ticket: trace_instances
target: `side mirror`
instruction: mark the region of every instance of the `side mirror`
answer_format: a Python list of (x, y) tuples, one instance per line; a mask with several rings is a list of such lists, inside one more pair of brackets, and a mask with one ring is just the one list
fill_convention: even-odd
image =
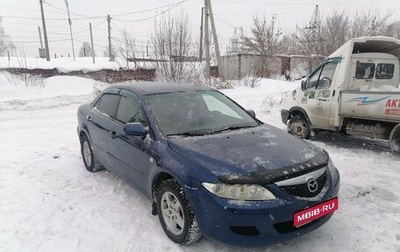
[(308, 86), (309, 79), (305, 79), (301, 81), (301, 87), (302, 91), (305, 91), (307, 88), (307, 84)]
[(246, 110), (249, 115), (253, 118), (256, 118), (256, 115), (254, 111), (252, 110)]
[(143, 124), (138, 122), (133, 122), (135, 123), (128, 123), (124, 125), (123, 130), (126, 135), (135, 136), (139, 136), (144, 137), (148, 133), (148, 129)]

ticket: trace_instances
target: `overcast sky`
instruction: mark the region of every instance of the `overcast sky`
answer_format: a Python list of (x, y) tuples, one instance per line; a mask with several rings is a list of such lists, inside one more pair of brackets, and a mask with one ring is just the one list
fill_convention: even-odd
[[(148, 44), (154, 27), (155, 20), (160, 18), (165, 13), (184, 13), (189, 16), (194, 37), (199, 38), (201, 10), (205, 0), (68, 0), (71, 17), (75, 51), (77, 56), (83, 42), (90, 42), (89, 29), (89, 23), (92, 23), (93, 29), (96, 54), (101, 57), (108, 42), (106, 15), (110, 15), (112, 19), (111, 26), (113, 39), (117, 40), (121, 37), (120, 33), (124, 29), (132, 32), (142, 48)], [(275, 15), (276, 19), (276, 29), (281, 29), (283, 33), (290, 33), (295, 32), (297, 23), (300, 28), (305, 27), (310, 20), (317, 4), (319, 4), (321, 19), (334, 12), (345, 12), (353, 15), (357, 12), (378, 12), (382, 17), (391, 12), (391, 19), (400, 20), (400, 0), (278, 0), (211, 0), (221, 49), (223, 52), (229, 43), (229, 38), (233, 35), (235, 27), (248, 31), (252, 23), (252, 19), (255, 15), (264, 16), (269, 20)], [(26, 56), (37, 56), (40, 45), (38, 26), (42, 27), (39, 0), (0, 0), (0, 16), (3, 16), (3, 27), (12, 40), (20, 49), (24, 49)], [(72, 49), (65, 0), (45, 0), (43, 5), (45, 14), (51, 56), (72, 54)]]

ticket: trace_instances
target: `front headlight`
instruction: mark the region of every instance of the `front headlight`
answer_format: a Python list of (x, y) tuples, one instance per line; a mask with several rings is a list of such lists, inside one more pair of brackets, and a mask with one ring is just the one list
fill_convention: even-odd
[(267, 189), (259, 185), (255, 184), (232, 184), (234, 185), (220, 183), (218, 184), (203, 182), (203, 187), (213, 194), (219, 197), (228, 199), (239, 200), (273, 200), (277, 198)]

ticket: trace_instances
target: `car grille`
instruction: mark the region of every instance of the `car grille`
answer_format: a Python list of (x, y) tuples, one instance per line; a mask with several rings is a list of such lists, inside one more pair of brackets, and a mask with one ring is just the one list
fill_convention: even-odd
[(310, 192), (308, 188), (307, 183), (302, 184), (285, 186), (281, 186), (281, 188), (288, 192), (290, 194), (294, 196), (299, 197), (309, 198), (317, 196), (325, 186), (326, 185), (327, 177), (327, 172), (326, 170), (321, 176), (316, 179), (318, 185), (318, 189), (314, 192)]

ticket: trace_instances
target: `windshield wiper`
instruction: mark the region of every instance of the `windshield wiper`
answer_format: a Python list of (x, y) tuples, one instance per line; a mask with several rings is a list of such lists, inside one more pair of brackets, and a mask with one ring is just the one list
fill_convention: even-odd
[(258, 126), (259, 125), (241, 125), (239, 126), (234, 126), (226, 127), (221, 129), (213, 130), (215, 131), (210, 131), (209, 134), (213, 134), (227, 131), (238, 130), (236, 129), (250, 128)]
[(203, 132), (199, 133), (201, 132), (183, 132), (181, 133), (176, 133), (166, 135), (168, 136), (201, 136), (207, 134)]

